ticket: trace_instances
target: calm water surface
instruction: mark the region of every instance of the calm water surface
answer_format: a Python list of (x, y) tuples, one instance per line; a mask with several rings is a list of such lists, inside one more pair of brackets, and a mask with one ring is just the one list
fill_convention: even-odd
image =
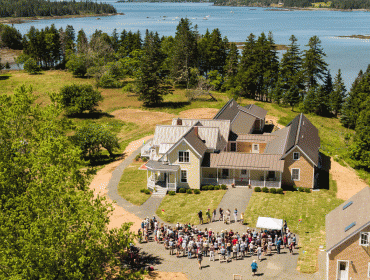
[(208, 3), (115, 3), (115, 0), (105, 0), (115, 6), (118, 12), (125, 13), (125, 15), (106, 17), (101, 17), (100, 21), (96, 17), (69, 19), (47, 20), (26, 23), (15, 26), (24, 34), (32, 25), (39, 29), (54, 23), (58, 29), (72, 24), (77, 33), (82, 27), (89, 36), (97, 29), (110, 33), (116, 28), (119, 33), (124, 29), (135, 31), (140, 30), (143, 35), (146, 29), (156, 31), (161, 35), (175, 35), (176, 27), (181, 17), (187, 17), (192, 21), (193, 25), (197, 24), (200, 33), (204, 33), (207, 29), (219, 28), (223, 36), (227, 36), (230, 41), (245, 41), (250, 32), (258, 35), (262, 32), (272, 31), (277, 44), (289, 44), (289, 37), (293, 34), (298, 38), (298, 42), (303, 50), (311, 36), (316, 35), (321, 39), (324, 50), (327, 55), (326, 59), (333, 78), (340, 67), (348, 90), (360, 69), (366, 70), (367, 66), (370, 62), (370, 40), (340, 38), (336, 36), (359, 34), (365, 35), (370, 33), (370, 13), (366, 12), (308, 11), (269, 11), (264, 8), (236, 7), (218, 7)]

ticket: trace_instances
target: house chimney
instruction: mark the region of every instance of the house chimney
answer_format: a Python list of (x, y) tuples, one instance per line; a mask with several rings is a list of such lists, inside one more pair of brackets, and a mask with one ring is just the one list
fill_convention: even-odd
[(177, 125), (180, 125), (181, 127), (182, 123), (182, 119), (178, 118), (177, 121)]
[(194, 128), (194, 132), (197, 137), (199, 137), (198, 132), (198, 128), (196, 125)]

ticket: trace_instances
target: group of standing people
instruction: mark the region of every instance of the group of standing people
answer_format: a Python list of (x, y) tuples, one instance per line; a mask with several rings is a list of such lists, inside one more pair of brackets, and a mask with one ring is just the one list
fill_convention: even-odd
[[(219, 219), (216, 220), (216, 218), (217, 212), (215, 208), (211, 213), (210, 209), (207, 210), (205, 214), (207, 220), (206, 221), (207, 223), (219, 221), (223, 221), (224, 223), (229, 224), (232, 222), (231, 218), (232, 212), (229, 208), (225, 210), (221, 208), (219, 208)], [(204, 223), (203, 214), (202, 210), (201, 209), (198, 213), (199, 223), (202, 224)], [(239, 222), (238, 221), (238, 211), (236, 207), (233, 212), (234, 222), (235, 223)], [(244, 221), (244, 213), (241, 213), (240, 218), (239, 220), (242, 225)]]

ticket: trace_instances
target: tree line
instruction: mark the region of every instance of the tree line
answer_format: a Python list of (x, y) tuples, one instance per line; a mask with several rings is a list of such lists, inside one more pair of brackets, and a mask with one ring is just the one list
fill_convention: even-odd
[[(312, 7), (312, 4), (318, 2), (314, 0), (283, 0), (285, 1), (277, 0), (214, 0), (214, 5), (227, 6), (250, 6), (265, 7), (270, 6), (273, 4), (277, 5), (277, 4), (282, 2), (284, 4), (284, 8), (297, 7), (305, 8), (308, 7)], [(330, 8), (343, 9), (369, 9), (370, 5), (369, 1), (365, 0), (331, 0)], [(324, 2), (330, 2), (328, 1), (321, 1)]]
[(0, 0), (0, 17), (23, 17), (46, 16), (52, 16), (75, 15), (83, 14), (88, 13), (98, 14), (107, 13), (117, 13), (116, 9), (112, 5), (104, 3), (98, 3), (95, 1), (90, 0), (72, 1), (61, 1), (39, 0)]

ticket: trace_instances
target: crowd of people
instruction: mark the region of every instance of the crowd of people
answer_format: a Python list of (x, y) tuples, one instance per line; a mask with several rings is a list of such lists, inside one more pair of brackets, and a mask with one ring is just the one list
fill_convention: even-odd
[[(219, 221), (223, 221), (224, 223), (229, 224), (232, 222), (231, 215), (232, 211), (229, 210), (231, 209), (224, 210), (221, 208), (219, 208)], [(215, 208), (212, 212), (212, 218), (210, 209), (208, 209), (205, 214), (207, 219), (206, 222), (208, 223), (217, 221), (216, 220), (216, 216), (217, 212)], [(200, 210), (198, 213), (199, 223), (202, 224), (204, 223), (203, 214), (204, 213)], [(233, 212), (234, 220), (235, 224), (238, 220), (238, 211), (236, 207)], [(239, 220), (242, 225), (243, 223), (244, 217), (244, 213), (241, 213), (240, 220)]]
[[(295, 248), (297, 240), (295, 234), (292, 234), (287, 226), (285, 221), (283, 231), (271, 230), (266, 230), (246, 229), (244, 233), (235, 232), (231, 229), (225, 230), (218, 232), (214, 231), (210, 228), (198, 229), (196, 225), (178, 223), (174, 226), (167, 225), (162, 223), (160, 225), (154, 216), (152, 219), (147, 218), (142, 223), (139, 233), (147, 243), (149, 240), (149, 235), (153, 236), (152, 240), (164, 246), (169, 252), (169, 254), (178, 257), (186, 257), (190, 259), (197, 258), (199, 265), (199, 269), (202, 269), (202, 261), (204, 257), (209, 257), (210, 261), (228, 262), (242, 260), (247, 257), (256, 256), (260, 262), (263, 256), (269, 256), (273, 254), (280, 254), (282, 248), (288, 248), (292, 255)], [(252, 264), (252, 271), (257, 269), (257, 265), (255, 261)], [(220, 220), (227, 220), (227, 214), (220, 216)], [(234, 221), (237, 222), (237, 216)]]

